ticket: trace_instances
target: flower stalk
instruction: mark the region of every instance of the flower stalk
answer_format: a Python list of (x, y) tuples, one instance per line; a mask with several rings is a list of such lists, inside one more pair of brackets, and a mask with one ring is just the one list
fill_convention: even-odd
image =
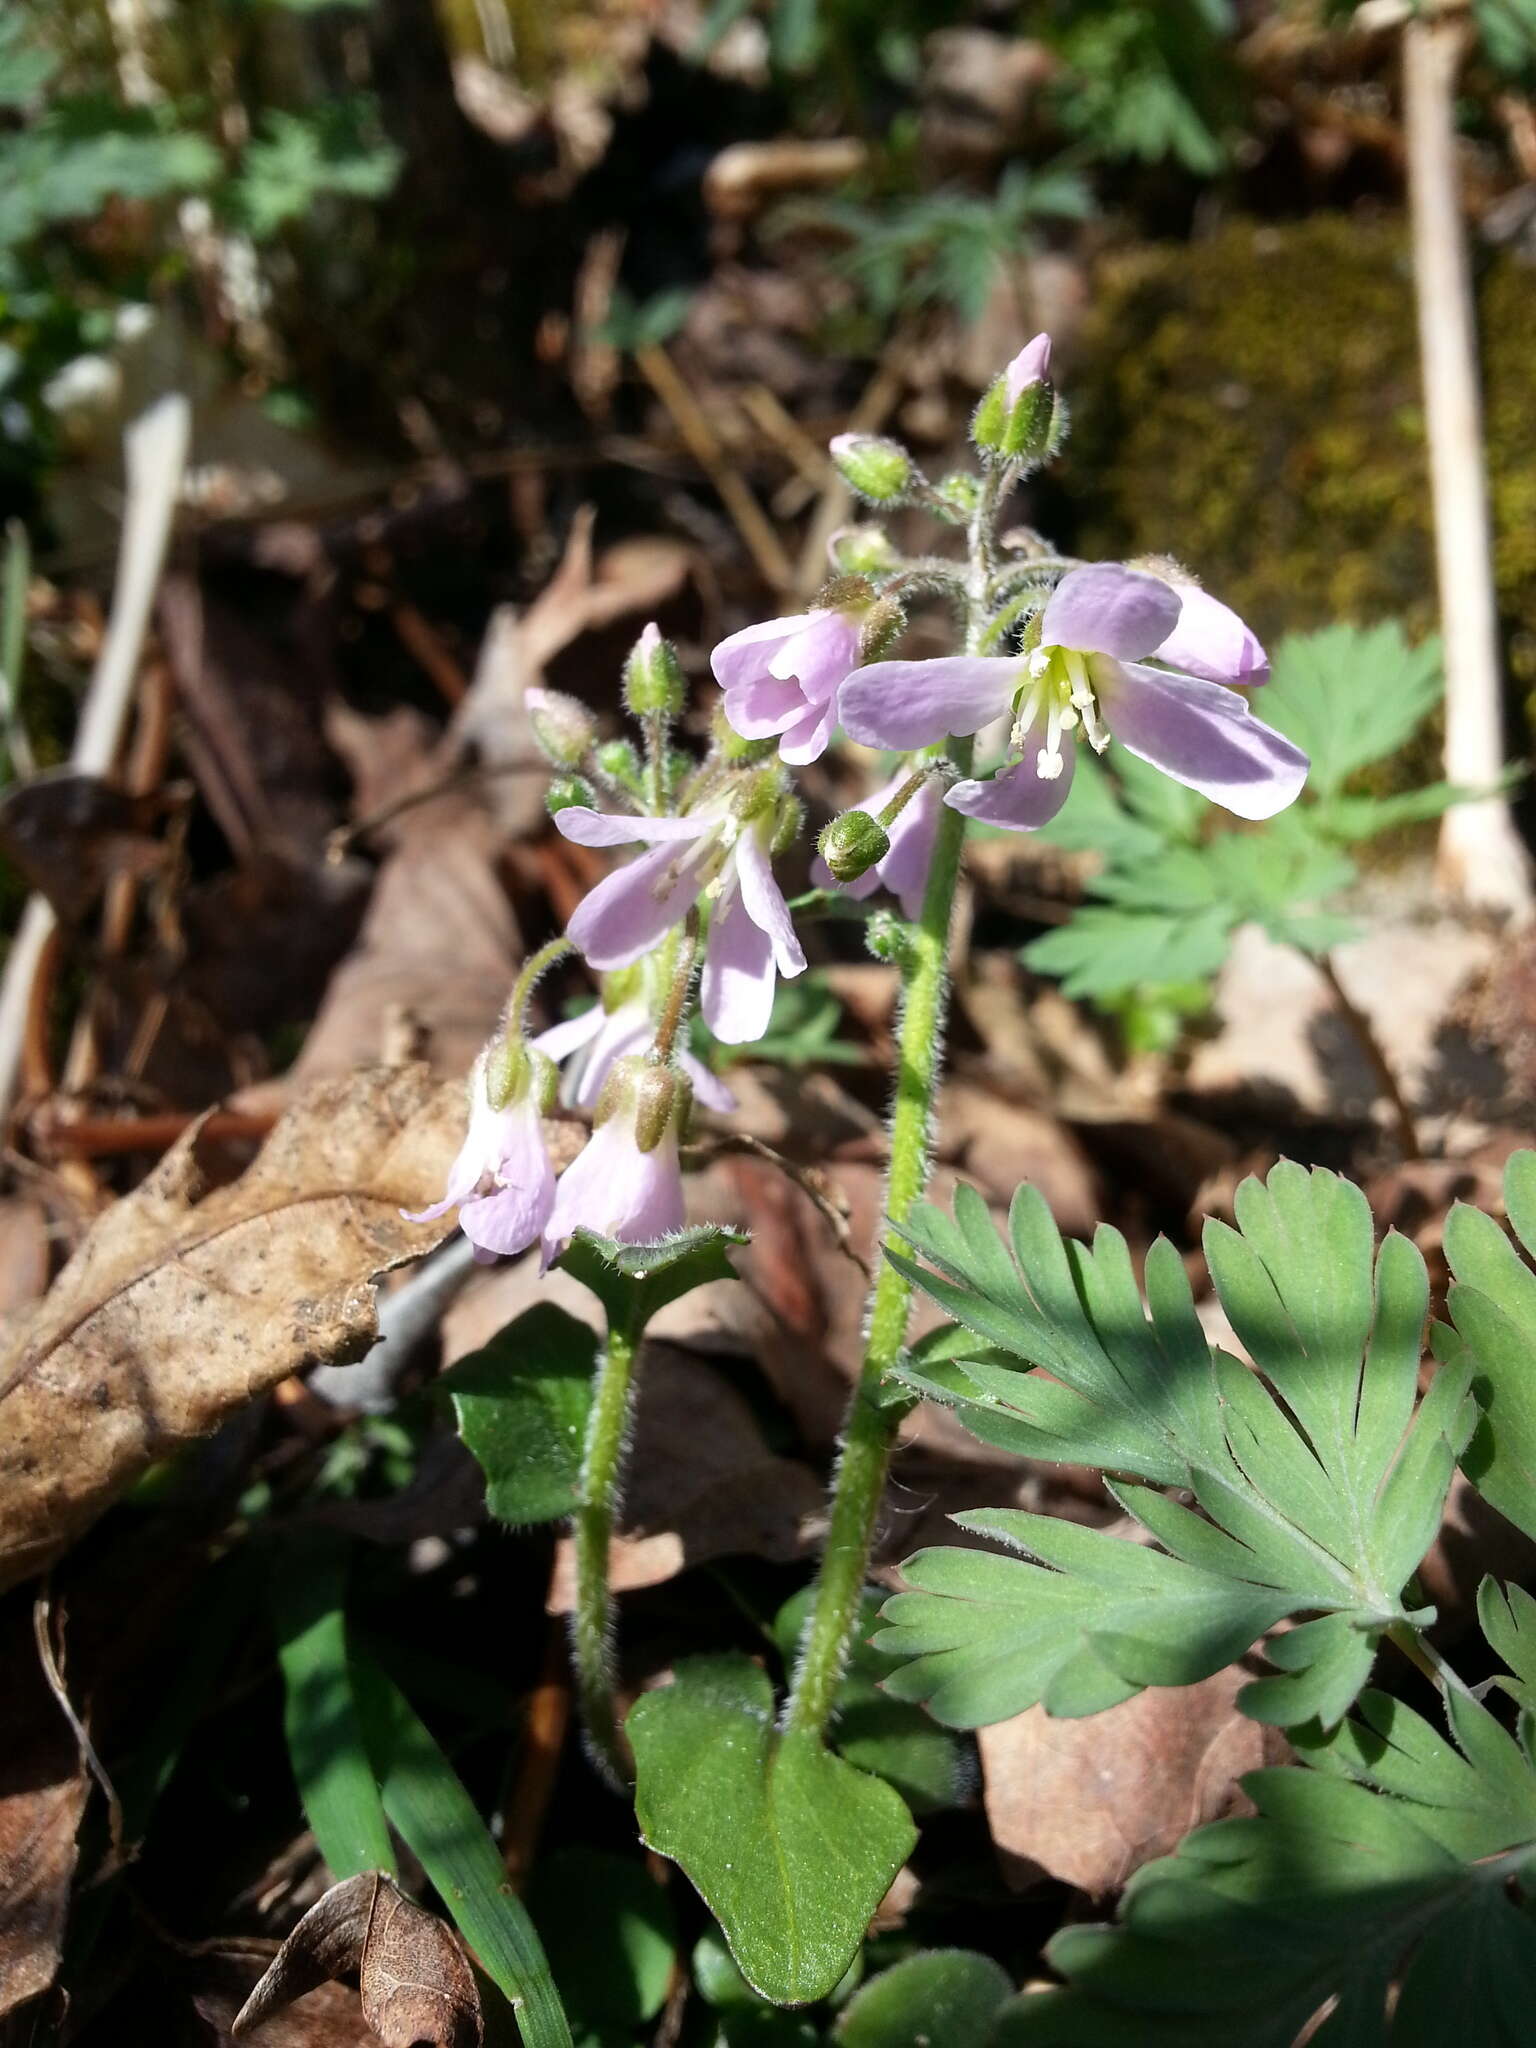
[(591, 1756), (614, 1789), (625, 1794), (633, 1780), (633, 1758), (616, 1709), (615, 1608), (609, 1573), (610, 1544), (620, 1502), (638, 1338), (630, 1330), (610, 1329), (598, 1365), (579, 1480), (579, 1501), (573, 1517), (576, 1587), (570, 1629), (579, 1706)]

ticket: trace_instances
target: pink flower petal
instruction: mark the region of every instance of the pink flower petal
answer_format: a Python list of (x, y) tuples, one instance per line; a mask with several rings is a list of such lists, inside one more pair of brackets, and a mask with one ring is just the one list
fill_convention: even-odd
[(745, 738), (758, 739), (777, 736), (805, 715), (805, 697), (796, 682), (761, 674), (731, 686), (725, 693), (724, 706), (728, 723)]
[(701, 981), (700, 1002), (704, 1018), (715, 1037), (725, 1044), (753, 1043), (768, 1030), (776, 982), (773, 939), (750, 917), (739, 886), (725, 890), (714, 909)]
[(600, 1001), (579, 1015), (552, 1026), (529, 1041), (532, 1049), (541, 1052), (558, 1065), (571, 1054), (590, 1042), (601, 1030), (606, 1015)]
[(1100, 663), (1094, 665), (1093, 678), (1106, 722), (1116, 740), (1134, 754), (1246, 820), (1266, 820), (1291, 803), (1301, 791), (1310, 765), (1307, 757), (1288, 740), (1253, 716), (1245, 699), (1215, 683), (1134, 664)]
[(781, 759), (789, 766), (805, 765), (819, 758), (829, 745), (838, 721), (837, 699), (835, 695), (821, 707), (813, 703), (784, 731), (779, 750)]
[(636, 1145), (632, 1119), (620, 1113), (599, 1126), (577, 1159), (565, 1170), (556, 1187), (554, 1203), (543, 1233), (543, 1263), (546, 1268), (565, 1248), (578, 1227), (624, 1242), (648, 1244), (680, 1230), (686, 1221), (676, 1139), (670, 1133), (654, 1150), (643, 1154)]
[(771, 937), (778, 972), (789, 979), (804, 971), (807, 963), (784, 896), (774, 877), (769, 855), (758, 832), (750, 827), (740, 835), (733, 853), (743, 905), (754, 923)]
[(1004, 373), (1006, 393), (1011, 406), (1029, 386), (1044, 381), (1049, 377), (1052, 347), (1050, 335), (1041, 331), (1006, 366)]
[(1033, 831), (1048, 823), (1061, 810), (1071, 786), (1075, 748), (1064, 738), (1062, 746), (1062, 773), (1053, 779), (1037, 775), (1038, 745), (1029, 746), (1022, 760), (990, 781), (966, 780), (955, 783), (944, 796), (945, 804), (969, 817), (1010, 830)]
[(772, 649), (801, 630), (805, 622), (805, 614), (759, 622), (732, 634), (716, 646), (711, 655), (711, 668), (716, 680), (723, 688), (731, 689), (754, 677), (768, 672)]
[(737, 1106), (737, 1098), (723, 1080), (691, 1053), (683, 1052), (678, 1055), (678, 1063), (689, 1078), (696, 1098), (707, 1108), (723, 1115), (733, 1112)]
[(683, 817), (649, 817), (602, 813), (578, 804), (559, 811), (554, 821), (562, 836), (576, 843), (592, 847), (612, 847), (638, 842), (676, 842), (696, 839), (712, 829), (718, 820), (705, 816)]
[(1269, 660), (1259, 640), (1236, 613), (1196, 585), (1175, 585), (1182, 606), (1176, 626), (1155, 650), (1155, 658), (1174, 669), (1212, 682), (1254, 688), (1269, 680)]
[(700, 887), (696, 861), (667, 844), (645, 853), (596, 884), (570, 918), (566, 932), (594, 969), (609, 970), (629, 965), (651, 950), (668, 930), (684, 916)]
[(838, 714), (848, 736), (864, 744), (906, 750), (935, 742), (951, 734), (969, 735), (1007, 711), (1025, 676), (1020, 658), (955, 656), (928, 660), (881, 662), (856, 671), (843, 685), (838, 698)]
[(773, 677), (797, 679), (804, 696), (815, 704), (826, 704), (857, 661), (859, 648), (858, 626), (841, 612), (826, 610), (809, 613), (802, 630), (776, 652), (768, 668)]
[(615, 1062), (626, 1055), (644, 1050), (653, 1037), (653, 1024), (644, 1001), (635, 1000), (604, 1016), (600, 1028), (579, 1068), (573, 1072), (569, 1089), (562, 1091), (571, 1107), (590, 1111), (596, 1105), (604, 1083)]
[(1125, 659), (1138, 659), (1151, 653), (1174, 630), (1181, 608), (1180, 594), (1160, 578), (1112, 562), (1075, 568), (1062, 579), (1048, 601), (1041, 622), (1041, 644), (1106, 654)]

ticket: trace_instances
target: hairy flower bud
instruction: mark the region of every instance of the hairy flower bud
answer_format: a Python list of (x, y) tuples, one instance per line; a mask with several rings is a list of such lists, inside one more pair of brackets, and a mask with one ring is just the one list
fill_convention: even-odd
[(865, 940), (867, 949), (872, 957), (883, 964), (900, 966), (905, 961), (910, 943), (906, 926), (890, 910), (882, 908), (873, 912), (865, 924)]
[(832, 819), (819, 836), (818, 851), (834, 879), (845, 884), (859, 879), (889, 852), (890, 835), (867, 811), (852, 809)]
[(878, 576), (891, 573), (899, 566), (900, 556), (882, 527), (868, 524), (843, 527), (834, 532), (828, 544), (828, 559), (838, 576)]
[(560, 768), (573, 769), (579, 766), (593, 745), (596, 735), (595, 721), (586, 707), (570, 695), (540, 687), (527, 689), (525, 701), (535, 742), (551, 763)]
[(1048, 334), (1037, 335), (996, 378), (978, 407), (972, 423), (972, 439), (981, 453), (1037, 464), (1056, 452), (1065, 433), (1066, 414), (1049, 380), (1051, 346)]
[(629, 740), (613, 739), (602, 743), (595, 751), (593, 758), (602, 774), (633, 794), (639, 794), (642, 789), (641, 763), (635, 748)]
[(533, 1075), (532, 1056), (520, 1035), (507, 1035), (498, 1039), (487, 1048), (485, 1059), (485, 1088), (487, 1098), (493, 1110), (501, 1111), (527, 1094)]
[(721, 759), (731, 766), (751, 765), (768, 759), (777, 751), (778, 741), (772, 736), (759, 739), (748, 738), (738, 733), (730, 723), (722, 706), (717, 711), (712, 722), (712, 734), (714, 747)]
[(685, 680), (674, 647), (662, 637), (656, 624), (652, 621), (645, 628), (628, 657), (624, 674), (624, 700), (629, 711), (637, 717), (663, 716), (673, 718), (682, 710), (685, 698)]
[(546, 792), (545, 801), (548, 812), (553, 816), (566, 809), (576, 807), (590, 807), (596, 800), (594, 791), (589, 783), (581, 776), (569, 775), (555, 779)]
[(832, 439), (830, 450), (834, 464), (843, 478), (855, 492), (874, 504), (894, 504), (904, 497), (914, 481), (915, 471), (909, 454), (898, 442), (883, 436), (844, 434)]

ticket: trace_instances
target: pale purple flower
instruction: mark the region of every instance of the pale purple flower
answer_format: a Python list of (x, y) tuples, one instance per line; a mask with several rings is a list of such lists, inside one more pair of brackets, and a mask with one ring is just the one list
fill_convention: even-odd
[(1287, 739), (1255, 719), (1242, 695), (1210, 680), (1148, 663), (1174, 636), (1185, 597), (1158, 577), (1115, 564), (1098, 564), (1069, 571), (1046, 602), (1038, 646), (1025, 656), (969, 656), (874, 664), (851, 677), (839, 694), (839, 716), (850, 736), (867, 744), (907, 749), (932, 743), (949, 734), (969, 734), (1006, 715), (1016, 759), (991, 781), (966, 780), (953, 785), (943, 801), (963, 813), (1014, 830), (1034, 830), (1054, 817), (1068, 794), (1073, 756), (1070, 741), (1076, 728), (1101, 753), (1113, 736), (1132, 753), (1245, 819), (1267, 819), (1295, 799), (1306, 777), (1308, 758)]
[(565, 1250), (578, 1227), (623, 1243), (652, 1243), (681, 1230), (686, 1222), (675, 1116), (669, 1116), (659, 1140), (643, 1150), (637, 1127), (640, 1094), (619, 1076), (613, 1110), (598, 1123), (584, 1149), (560, 1177), (543, 1235), (542, 1265), (546, 1269)]
[(725, 717), (734, 730), (747, 739), (779, 738), (779, 756), (790, 765), (803, 765), (817, 759), (829, 745), (837, 720), (836, 702), (838, 687), (859, 662), (860, 620), (841, 608), (816, 608), (809, 612), (749, 626), (722, 641), (711, 654), (712, 671), (724, 692)]
[(1268, 656), (1256, 636), (1236, 613), (1195, 584), (1179, 581), (1173, 585), (1182, 602), (1175, 628), (1155, 650), (1153, 658), (1182, 673), (1235, 687), (1256, 687), (1268, 681), (1270, 670)]
[[(614, 1064), (622, 1058), (644, 1052), (654, 1036), (655, 1024), (650, 1005), (638, 995), (609, 1009), (600, 1001), (578, 1016), (549, 1028), (531, 1041), (532, 1047), (562, 1067), (561, 1100), (570, 1108), (591, 1111)], [(736, 1107), (736, 1097), (720, 1078), (693, 1055), (685, 1051), (677, 1056), (698, 1100), (714, 1111), (725, 1115)]]
[[(819, 854), (812, 862), (811, 878), (816, 887), (843, 887), (849, 895), (862, 900), (882, 885), (898, 897), (904, 917), (914, 921), (920, 913), (937, 831), (944, 786), (937, 777), (928, 776), (916, 794), (909, 799), (887, 829), (890, 843), (887, 853), (870, 870), (849, 884), (837, 884)], [(872, 793), (858, 807), (876, 818), (910, 777), (910, 767), (904, 767), (891, 780)]]
[(481, 1262), (522, 1252), (541, 1235), (555, 1201), (556, 1181), (545, 1143), (536, 1089), (525, 1084), (518, 1095), (499, 1110), (492, 1105), (487, 1090), (487, 1055), (482, 1053), (471, 1074), (469, 1125), (464, 1143), (450, 1168), (443, 1199), (420, 1212), (405, 1212), (411, 1221), (432, 1221), (457, 1205), (460, 1226)]
[(653, 842), (650, 849), (597, 884), (570, 918), (568, 935), (596, 970), (612, 970), (628, 965), (650, 952), (707, 889), (711, 896), (710, 928), (700, 991), (703, 1015), (715, 1037), (728, 1045), (752, 1042), (764, 1035), (769, 1023), (777, 974), (793, 978), (807, 965), (769, 859), (772, 813), (740, 821), (727, 803), (684, 817), (617, 816), (574, 805), (557, 813), (556, 826), (569, 839), (589, 846), (614, 846), (636, 841)]
[(1010, 407), (1015, 404), (1026, 389), (1049, 379), (1052, 345), (1049, 333), (1041, 332), (1025, 345), (1006, 367), (1003, 373), (1007, 399)]

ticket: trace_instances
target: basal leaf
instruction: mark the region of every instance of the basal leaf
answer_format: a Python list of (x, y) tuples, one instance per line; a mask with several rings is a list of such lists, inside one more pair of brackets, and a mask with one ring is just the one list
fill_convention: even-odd
[(1397, 1701), (1366, 1693), (1359, 1720), (1299, 1744), (1314, 1769), (1261, 1770), (1242, 1781), (1259, 1814), (1197, 1830), (1171, 1856), (1146, 1866), (1131, 1879), (1115, 1926), (1068, 1928), (1050, 1944), (1048, 1959), (1069, 1980), (1065, 1989), (1018, 1999), (1006, 2008), (993, 2038), (998, 2048), (1291, 2048), (1301, 2038), (1325, 2048), (1423, 2048), (1455, 2037), (1488, 2048), (1512, 2048), (1528, 2039), (1536, 1979), (1536, 1924), (1509, 1888), (1536, 1841), (1536, 1777), (1515, 1744), (1477, 1703), (1460, 1698), (1452, 1710), (1456, 1742), (1447, 1741)]
[(779, 2004), (805, 2004), (831, 1992), (857, 1952), (870, 1919), (916, 1839), (909, 1815), (895, 1790), (826, 1750), (817, 1739), (777, 1731), (771, 1681), (744, 1656), (686, 1659), (670, 1687), (644, 1695), (625, 1724), (637, 1766), (636, 1814), (647, 1845), (680, 1864), (716, 1916), (744, 1977), (765, 1997)]
[(1262, 692), (1262, 717), (1305, 749), (1311, 760), (1309, 786), (1318, 797), (1332, 797), (1356, 771), (1394, 752), (1407, 741), (1440, 700), (1444, 688), (1440, 644), (1433, 638), (1412, 647), (1395, 621), (1365, 629), (1339, 624), (1307, 635), (1289, 635), (1276, 650), (1271, 681)]
[(457, 1362), (437, 1383), (451, 1396), (460, 1436), (485, 1472), (488, 1511), (499, 1520), (514, 1525), (559, 1519), (575, 1510), (595, 1362), (596, 1341), (590, 1327), (552, 1303), (537, 1303), (503, 1328), (488, 1344)]
[(831, 2037), (837, 2048), (985, 2048), (996, 2016), (1013, 1991), (1012, 1981), (992, 1958), (970, 1951), (952, 1949), (921, 1952), (907, 1957), (865, 1984), (847, 2005)]
[(1490, 1577), (1483, 1580), (1478, 1593), (1478, 1616), (1483, 1632), (1490, 1645), (1509, 1668), (1512, 1676), (1502, 1677), (1497, 1682), (1515, 1696), (1524, 1714), (1536, 1714), (1536, 1598), (1516, 1584), (1503, 1584)]
[(1166, 1243), (1148, 1253), (1144, 1304), (1122, 1239), (1101, 1229), (1092, 1250), (1063, 1242), (1040, 1196), (1020, 1189), (1005, 1244), (975, 1192), (959, 1190), (953, 1219), (920, 1207), (904, 1233), (925, 1264), (897, 1255), (895, 1263), (981, 1343), (934, 1346), (902, 1369), (907, 1385), (951, 1404), (974, 1433), (1031, 1456), (1088, 1464), (1189, 1491), (1200, 1513), (1141, 1486), (1111, 1489), (1169, 1555), (1104, 1534), (1020, 1515), (962, 1516), (964, 1525), (1022, 1548), (1032, 1563), (955, 1551), (925, 1551), (904, 1569), (910, 1591), (889, 1602), (879, 1647), (908, 1661), (886, 1687), (961, 1725), (984, 1725), (1041, 1701), (1055, 1714), (1091, 1713), (1147, 1685), (1190, 1684), (1240, 1655), (1281, 1616), (1316, 1617), (1276, 1640), (1269, 1653), (1276, 1674), (1247, 1687), (1239, 1704), (1261, 1721), (1335, 1723), (1367, 1679), (1379, 1634), (1392, 1622), (1425, 1617), (1405, 1604), (1406, 1588), (1437, 1529), (1456, 1454), (1471, 1424), (1465, 1364), (1447, 1366), (1415, 1407), (1428, 1283), (1420, 1254), (1394, 1233), (1375, 1255), (1370, 1211), (1359, 1191), (1332, 1175), (1283, 1164), (1237, 1191), (1238, 1229), (1209, 1225), (1206, 1252), (1223, 1307), (1258, 1371), (1210, 1349), (1196, 1317), (1182, 1262)]
[[(1458, 1203), (1446, 1221), (1445, 1251), (1455, 1279), (1447, 1301), (1455, 1330), (1436, 1329), (1436, 1354), (1469, 1362), (1480, 1418), (1462, 1461), (1467, 1475), (1486, 1499), (1527, 1533), (1536, 1536), (1536, 1323), (1536, 1276), (1495, 1222), (1480, 1212)], [(1536, 1152), (1515, 1153), (1506, 1167), (1505, 1196), (1510, 1220), (1527, 1251), (1536, 1254)]]

